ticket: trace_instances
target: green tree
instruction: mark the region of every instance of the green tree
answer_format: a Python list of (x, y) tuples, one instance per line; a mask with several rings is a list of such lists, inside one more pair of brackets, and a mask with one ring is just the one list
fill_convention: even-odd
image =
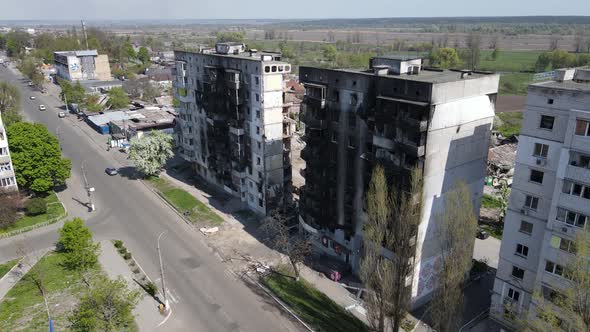
[(60, 237), (58, 241), (59, 246), (65, 255), (64, 264), (70, 269), (83, 272), (97, 265), (98, 259), (99, 244), (93, 243), (92, 234), (88, 227), (84, 225), (84, 221), (80, 218), (76, 218), (65, 222), (63, 227), (59, 231)]
[(97, 113), (103, 110), (103, 106), (99, 103), (99, 97), (96, 95), (90, 94), (85, 97), (85, 99), (83, 105), (86, 109), (88, 112)]
[(91, 285), (81, 299), (79, 303), (73, 312), (68, 318), (73, 331), (87, 332), (90, 331), (137, 331), (137, 327), (134, 319), (133, 310), (137, 304), (140, 298), (139, 292), (129, 290), (127, 283), (122, 277), (116, 280), (111, 280), (104, 276), (99, 276)]
[(324, 59), (330, 63), (332, 66), (335, 62), (338, 54), (336, 47), (333, 45), (327, 44), (329, 45), (324, 45), (322, 49)]
[(139, 50), (137, 56), (138, 60), (139, 60), (144, 64), (145, 64), (149, 63), (150, 59), (150, 55), (148, 50), (147, 48), (142, 46)]
[(443, 332), (457, 331), (464, 299), (462, 286), (471, 266), (475, 233), (477, 228), (476, 219), (471, 198), (471, 193), (466, 183), (461, 180), (454, 184), (452, 189), (444, 195), (444, 212), (436, 216), (437, 228), (437, 234), (436, 238), (440, 246), (440, 268), (437, 278), (437, 283), (431, 303), (431, 315), (434, 329)]
[(460, 63), (460, 59), (457, 51), (453, 48), (439, 48), (434, 50), (431, 54), (430, 61), (431, 65), (446, 69), (456, 67)]
[(11, 125), (7, 129), (8, 139), (10, 142), (11, 155), (18, 185), (34, 192), (42, 193), (46, 192), (59, 185), (64, 185), (66, 180), (70, 177), (71, 162), (67, 159), (62, 158), (58, 140), (42, 124), (34, 123), (20, 122)]
[(17, 87), (13, 86), (6, 82), (0, 82), (0, 114), (5, 127), (7, 127), (14, 123), (22, 121), (22, 117), (19, 111), (20, 109), (20, 93)]
[(126, 62), (129, 62), (137, 58), (137, 55), (133, 47), (129, 41), (127, 41), (122, 45), (121, 50), (121, 51), (123, 55), (126, 60)]
[(495, 47), (491, 55), (492, 60), (496, 61), (500, 53), (500, 51), (499, 47)]
[(118, 109), (128, 107), (129, 103), (129, 98), (127, 94), (122, 88), (116, 87), (109, 90), (107, 94), (109, 98), (107, 102), (107, 104), (110, 108), (114, 109)]
[(129, 158), (135, 165), (137, 169), (146, 175), (155, 175), (162, 169), (168, 159), (170, 159), (174, 154), (172, 150), (173, 146), (173, 137), (160, 131), (153, 131), (148, 134), (141, 137), (142, 138), (135, 137), (131, 140), (130, 145)]
[(86, 92), (84, 88), (78, 80), (74, 85), (68, 80), (59, 79), (58, 81), (61, 88), (61, 95), (60, 93), (61, 99), (65, 102), (66, 100), (68, 104), (81, 104), (85, 99)]
[(221, 31), (216, 33), (216, 36), (217, 42), (244, 42), (245, 38), (245, 36), (244, 32), (237, 32)]

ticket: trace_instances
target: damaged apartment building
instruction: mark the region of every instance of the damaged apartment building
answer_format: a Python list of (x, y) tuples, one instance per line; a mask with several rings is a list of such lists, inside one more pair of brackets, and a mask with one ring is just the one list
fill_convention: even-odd
[[(322, 251), (348, 264), (354, 273), (359, 270), (362, 251), (362, 230), (366, 215), (364, 211), (364, 198), (373, 167), (377, 164), (382, 165), (391, 184), (403, 190), (408, 184), (411, 169), (418, 167), (424, 179), (422, 216), (415, 241), (414, 274), (411, 282), (413, 307), (425, 303), (434, 288), (440, 249), (435, 234), (437, 215), (444, 209), (444, 196), (458, 179), (465, 181), (470, 188), (477, 216), (481, 200), (485, 175), (487, 156), (499, 79), (498, 75), (481, 72), (444, 70), (423, 68), (421, 57), (385, 56), (371, 59), (369, 70), (362, 71), (300, 67), (300, 79), (306, 90), (300, 116), (306, 127), (305, 141), (306, 145), (301, 154), (307, 165), (304, 170), (305, 184), (301, 191), (299, 220), (301, 228), (307, 232)], [(384, 256), (394, 254), (384, 247)]]
[(248, 208), (261, 214), (266, 214), (291, 200), (291, 180), (290, 141), (292, 134), (292, 125), (283, 115), (284, 92), (284, 75), (291, 72), (291, 65), (281, 61), (281, 53), (247, 51), (243, 43), (218, 43), (214, 49), (203, 49), (199, 52), (175, 51), (175, 65), (173, 85), (176, 97), (179, 101), (176, 135), (180, 155), (192, 164), (194, 171), (201, 177), (239, 198)]

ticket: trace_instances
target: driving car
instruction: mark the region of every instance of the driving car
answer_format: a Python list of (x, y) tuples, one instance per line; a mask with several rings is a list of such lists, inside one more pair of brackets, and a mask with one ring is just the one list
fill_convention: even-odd
[(40, 106), (39, 104), (39, 110), (41, 111), (45, 111), (46, 109), (45, 105), (41, 104)]
[(118, 172), (116, 168), (109, 168), (111, 167), (107, 168), (106, 167), (105, 171), (108, 175), (113, 176), (118, 174)]
[(28, 86), (33, 86), (34, 85), (33, 82), (29, 81), (28, 84)]
[(65, 118), (66, 115), (65, 112), (61, 111), (59, 112), (58, 113), (58, 117), (61, 118)]
[(32, 100), (35, 100), (37, 98), (34, 96), (30, 96), (31, 101)]

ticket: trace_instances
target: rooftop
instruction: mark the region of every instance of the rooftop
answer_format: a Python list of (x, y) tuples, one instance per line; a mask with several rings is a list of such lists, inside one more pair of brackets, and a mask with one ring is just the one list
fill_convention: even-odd
[(505, 144), (489, 149), (488, 154), (488, 163), (492, 164), (499, 168), (510, 169), (514, 167), (516, 156), (517, 148), (517, 144)]
[[(399, 79), (422, 82), (433, 83), (435, 84), (440, 83), (446, 83), (458, 81), (463, 81), (476, 79), (492, 75), (495, 75), (492, 73), (476, 71), (448, 70), (422, 68), (419, 74), (407, 74), (393, 75), (391, 74), (379, 75), (379, 77), (383, 77), (395, 79)], [(371, 70), (362, 71), (347, 69), (333, 69), (332, 70), (353, 73), (359, 73), (373, 76), (376, 74)]]
[(84, 56), (97, 56), (98, 54), (97, 50), (79, 50), (75, 51), (57, 51), (53, 53), (58, 54), (66, 56), (79, 56), (77, 57)]
[(421, 59), (423, 58), (423, 56), (411, 55), (407, 55), (393, 54), (391, 55), (387, 55), (377, 56), (376, 58), (388, 59), (391, 60), (408, 61), (412, 60)]
[[(266, 63), (276, 63), (287, 64), (287, 62), (274, 60), (277, 56), (281, 57), (281, 53), (268, 51), (257, 51), (253, 52), (247, 51), (236, 54), (228, 54), (218, 53), (213, 49), (209, 50), (199, 51), (175, 50), (174, 52), (177, 53), (200, 54), (211, 56), (235, 58), (239, 59), (255, 61), (262, 61)], [(263, 55), (269, 56), (271, 58), (267, 60), (263, 60)]]
[(590, 83), (585, 82), (581, 83), (569, 80), (571, 81), (564, 81), (560, 82), (556, 81), (551, 81), (536, 83), (529, 85), (532, 87), (549, 88), (567, 90), (577, 91), (584, 92), (590, 92)]

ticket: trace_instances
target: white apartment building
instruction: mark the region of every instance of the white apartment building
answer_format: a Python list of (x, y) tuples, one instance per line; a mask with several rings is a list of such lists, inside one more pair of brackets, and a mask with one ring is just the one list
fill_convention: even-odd
[(96, 80), (107, 81), (112, 80), (108, 56), (104, 54), (100, 55), (98, 54), (97, 50), (81, 50), (79, 51), (64, 51), (54, 52), (54, 65), (56, 69), (58, 77), (69, 81), (86, 80)]
[(281, 54), (251, 50), (245, 53), (245, 45), (240, 43), (220, 43), (213, 49), (204, 49), (199, 52), (175, 51), (176, 64), (173, 83), (175, 97), (180, 103), (175, 131), (179, 154), (193, 165), (194, 171), (201, 177), (239, 198), (248, 208), (262, 214), (266, 214), (278, 205), (290, 199), (291, 183), (290, 140), (290, 127), (283, 117), (283, 95), (284, 75), (290, 73), (291, 67), (288, 63), (280, 61)]
[(8, 144), (7, 136), (5, 128), (2, 121), (1, 114), (0, 115), (0, 191), (14, 191), (18, 190), (14, 170), (11, 159)]
[(590, 220), (590, 175), (590, 70), (557, 70), (553, 81), (529, 85), (527, 104), (517, 151), (514, 180), (505, 222), (498, 269), (493, 290), (491, 311), (492, 317), (509, 325), (516, 325), (510, 318), (514, 315), (535, 315), (533, 293), (538, 292), (549, 299), (569, 284), (563, 276), (564, 268), (572, 254), (572, 243), (578, 230), (585, 228)]

